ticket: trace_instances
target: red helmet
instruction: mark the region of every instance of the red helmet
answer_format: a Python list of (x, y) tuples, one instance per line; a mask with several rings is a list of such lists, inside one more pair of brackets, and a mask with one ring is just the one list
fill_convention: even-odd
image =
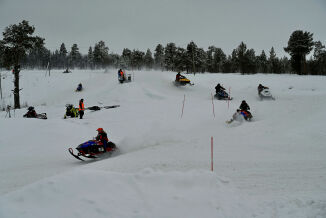
[(103, 128), (98, 128), (97, 131), (102, 132), (103, 130)]

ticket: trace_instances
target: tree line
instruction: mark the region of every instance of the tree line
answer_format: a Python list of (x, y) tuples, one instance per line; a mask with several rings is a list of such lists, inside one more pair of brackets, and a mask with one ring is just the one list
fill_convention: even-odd
[[(41, 68), (62, 69), (66, 68), (95, 69), (110, 67), (128, 69), (150, 69), (174, 71), (182, 71), (194, 73), (201, 73), (205, 72), (216, 73), (240, 73), (244, 74), (265, 73), (291, 73), (317, 75), (326, 75), (326, 51), (325, 46), (319, 41), (313, 41), (313, 33), (297, 30), (292, 33), (288, 41), (288, 45), (283, 49), (291, 56), (290, 60), (286, 57), (278, 58), (273, 47), (266, 53), (263, 49), (257, 56), (254, 49), (250, 48), (243, 42), (228, 55), (224, 53), (222, 49), (215, 46), (209, 46), (207, 50), (198, 47), (195, 42), (191, 41), (185, 48), (179, 47), (174, 43), (170, 42), (165, 45), (159, 44), (156, 47), (153, 54), (149, 48), (146, 52), (135, 49), (131, 50), (127, 48), (123, 49), (122, 54), (109, 53), (109, 49), (106, 45), (104, 41), (100, 41), (93, 46), (90, 46), (87, 54), (81, 54), (77, 44), (73, 44), (69, 50), (63, 42), (56, 51), (51, 51), (44, 46), (44, 38), (37, 36), (33, 36), (36, 27), (30, 25), (28, 21), (23, 20), (21, 23), (7, 26), (3, 34), (3, 38), (0, 42), (0, 68), (4, 68), (13, 69), (15, 87), (14, 91), (15, 101), (15, 108), (19, 108), (19, 74), (21, 67), (26, 68)], [(306, 58), (313, 50), (313, 54), (308, 61)]]
[[(137, 49), (131, 50), (127, 48), (123, 49), (122, 54), (109, 53), (109, 49), (106, 45), (104, 41), (100, 41), (93, 46), (90, 46), (87, 54), (81, 54), (77, 44), (73, 44), (71, 48), (67, 48), (64, 42), (56, 51), (51, 51), (45, 47), (43, 43), (28, 50), (25, 56), (21, 59), (20, 64), (26, 68), (38, 68), (43, 69), (49, 67), (53, 69), (73, 68), (88, 69), (94, 69), (110, 67), (128, 69), (150, 69), (176, 71), (184, 71), (188, 72), (233, 73), (239, 72), (243, 74), (264, 73), (290, 73), (320, 75), (326, 75), (326, 53), (325, 46), (319, 41), (314, 42), (312, 33), (297, 30), (293, 32), (284, 50), (290, 54), (291, 58), (284, 57), (278, 58), (273, 47), (266, 53), (263, 49), (257, 56), (254, 49), (250, 48), (242, 41), (238, 47), (234, 49), (230, 55), (225, 54), (222, 49), (215, 46), (209, 46), (207, 50), (198, 47), (195, 42), (191, 41), (185, 48), (179, 47), (174, 43), (168, 43), (164, 46), (158, 43), (153, 53), (149, 48), (146, 52)], [(6, 54), (0, 51), (0, 64), (4, 68), (6, 60)], [(315, 51), (309, 60), (306, 60), (306, 56), (313, 50)]]

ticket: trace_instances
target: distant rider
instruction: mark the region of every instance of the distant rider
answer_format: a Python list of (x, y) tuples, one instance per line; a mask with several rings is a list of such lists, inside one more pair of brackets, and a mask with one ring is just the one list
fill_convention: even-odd
[(83, 84), (79, 83), (77, 89), (75, 90), (80, 91), (82, 90), (82, 85)]
[(103, 146), (104, 150), (105, 153), (106, 151), (106, 150), (108, 143), (109, 139), (108, 141), (107, 133), (102, 129), (104, 128), (98, 128), (97, 131), (98, 131), (98, 135), (96, 136), (96, 140), (98, 141), (101, 146)]
[(180, 81), (179, 80), (184, 78), (186, 77), (180, 74), (182, 73), (178, 72), (176, 75), (176, 81)]
[(260, 83), (257, 89), (258, 89), (258, 94), (260, 94), (264, 89), (268, 89), (268, 87), (264, 86), (261, 84)]
[(34, 111), (34, 107), (30, 106), (29, 108), (28, 106), (28, 112), (23, 116), (25, 117), (32, 118), (36, 118), (37, 116), (37, 114), (35, 110)]
[(225, 89), (224, 87), (219, 84), (221, 83), (218, 83), (215, 88), (216, 92), (217, 95), (219, 92), (226, 90)]
[(124, 73), (122, 69), (119, 69), (118, 74), (119, 80), (120, 80), (124, 81), (125, 79)]

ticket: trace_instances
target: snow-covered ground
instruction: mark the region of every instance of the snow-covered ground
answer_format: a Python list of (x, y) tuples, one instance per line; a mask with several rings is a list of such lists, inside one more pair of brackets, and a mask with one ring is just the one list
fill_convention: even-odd
[[(7, 112), (0, 112), (0, 218), (73, 217), (220, 217), (326, 217), (326, 77), (315, 76), (275, 75), (204, 74), (188, 75), (195, 86), (176, 87), (172, 84), (176, 73), (153, 71), (130, 71), (135, 80), (130, 83), (118, 84), (116, 70), (75, 70), (70, 74), (64, 74), (60, 71), (52, 71), (50, 77), (45, 77), (45, 71), (34, 71), (22, 70), (21, 75), (21, 103), (35, 106), (37, 112), (47, 112), (48, 120), (22, 118), (27, 108), (14, 111), (14, 118), (5, 118)], [(116, 143), (120, 150), (118, 154), (109, 158), (96, 161), (81, 162), (70, 155), (68, 149), (94, 137), (99, 126), (108, 132), (109, 139)], [(94, 112), (86, 111), (83, 121), (75, 118), (63, 119), (66, 103), (73, 103), (76, 107), (80, 98), (84, 98), (85, 107), (120, 104), (122, 107)], [(243, 99), (249, 103), (254, 118), (252, 122), (226, 124)], [(234, 98), (231, 102), (214, 100), (214, 118), (211, 94), (217, 82), (229, 89)], [(13, 98), (10, 93), (13, 85), (11, 72), (2, 72), (3, 99), (1, 105), (12, 104)], [(270, 87), (276, 101), (259, 101), (256, 88), (259, 83)], [(214, 140), (214, 172), (210, 171), (210, 142), (212, 136)], [(81, 92), (74, 91), (80, 81), (85, 89)], [(184, 95), (185, 99), (184, 111), (181, 118)]]

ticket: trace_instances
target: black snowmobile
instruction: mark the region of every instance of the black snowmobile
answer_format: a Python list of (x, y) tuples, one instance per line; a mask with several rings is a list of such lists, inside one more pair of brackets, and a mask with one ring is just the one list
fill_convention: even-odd
[(64, 116), (64, 120), (65, 119), (68, 117), (77, 118), (79, 116), (79, 112), (78, 108), (76, 108), (71, 104), (66, 104), (66, 112)]
[(28, 110), (26, 114), (24, 115), (23, 116), (23, 117), (28, 118), (34, 118), (43, 119), (47, 119), (47, 117), (46, 113), (43, 113), (37, 114), (34, 108), (35, 107), (30, 106), (27, 110)]
[(64, 71), (62, 72), (64, 73), (72, 73), (68, 68)]
[(104, 155), (107, 156), (106, 154), (111, 155), (116, 151), (117, 151), (117, 147), (116, 146), (113, 142), (109, 141), (106, 147), (106, 150), (104, 150), (104, 148), (101, 142), (94, 140), (90, 140), (83, 143), (76, 147), (76, 150), (79, 152), (76, 154), (75, 155), (72, 148), (70, 148), (68, 149), (69, 153), (77, 159), (80, 160), (84, 161), (85, 160), (80, 157), (90, 158), (88, 159), (95, 159), (104, 156)]
[(230, 97), (229, 96), (229, 95), (226, 91), (222, 90), (221, 90), (213, 96), (215, 97), (215, 98), (219, 100), (231, 100), (234, 98)]

